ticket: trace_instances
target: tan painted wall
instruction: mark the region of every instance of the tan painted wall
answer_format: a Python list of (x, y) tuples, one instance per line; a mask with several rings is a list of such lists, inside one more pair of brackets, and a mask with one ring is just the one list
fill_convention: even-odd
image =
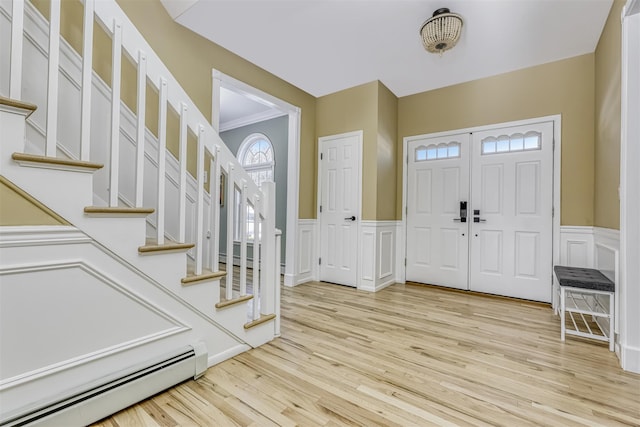
[[(362, 199), (362, 218), (366, 220), (376, 220), (377, 204), (376, 196), (377, 190), (377, 156), (378, 134), (377, 116), (378, 112), (378, 82), (376, 81), (318, 98), (316, 108), (316, 139), (321, 137), (361, 130), (363, 131), (363, 152), (362, 163), (363, 169), (362, 174), (363, 178)], [(313, 192), (315, 198), (316, 193), (315, 188)]]
[(19, 226), (42, 225), (60, 225), (64, 224), (46, 212), (2, 182), (0, 182), (0, 226)]
[[(400, 98), (398, 104), (398, 176), (402, 176), (403, 164), (401, 158), (402, 137), (558, 114), (562, 114), (561, 224), (593, 226), (594, 178), (594, 53), (572, 58), (427, 92)], [(400, 218), (401, 210), (402, 179), (398, 179), (396, 214)]]
[(625, 3), (625, 0), (615, 0), (612, 7), (595, 53), (595, 178), (594, 225), (600, 227), (619, 229), (620, 203), (618, 193), (620, 170), (621, 105), (621, 11)]
[(396, 150), (398, 127), (398, 99), (385, 85), (378, 81), (378, 134), (377, 157), (377, 189), (376, 193), (377, 199), (376, 220), (392, 220), (401, 219), (401, 217), (397, 217), (395, 202), (396, 198), (397, 160), (397, 150)]

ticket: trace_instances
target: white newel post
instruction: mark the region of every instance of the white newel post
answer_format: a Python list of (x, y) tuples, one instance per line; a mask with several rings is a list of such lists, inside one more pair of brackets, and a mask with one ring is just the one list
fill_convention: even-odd
[(276, 190), (274, 182), (264, 182), (261, 187), (264, 197), (262, 202), (264, 217), (263, 228), (261, 237), (262, 241), (261, 262), (262, 268), (260, 298), (260, 310), (261, 314), (270, 314), (274, 312), (275, 294), (275, 285), (274, 280), (276, 272), (275, 236), (276, 234), (275, 224), (276, 206)]
[(235, 211), (234, 213), (235, 198), (234, 167), (232, 163), (229, 163), (227, 167), (227, 179), (225, 191), (224, 202), (227, 209), (227, 222), (226, 263), (226, 281), (225, 298), (230, 301), (233, 297), (233, 267), (234, 241)]

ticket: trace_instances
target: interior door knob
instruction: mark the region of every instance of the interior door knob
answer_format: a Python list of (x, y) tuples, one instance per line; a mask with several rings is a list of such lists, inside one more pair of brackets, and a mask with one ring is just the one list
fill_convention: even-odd
[(351, 216), (351, 217), (344, 218), (345, 220), (356, 221), (356, 217), (355, 216)]

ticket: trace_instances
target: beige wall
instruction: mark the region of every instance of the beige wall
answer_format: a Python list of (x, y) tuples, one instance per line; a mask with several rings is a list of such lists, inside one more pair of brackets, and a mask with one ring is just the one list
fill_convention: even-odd
[[(338, 92), (317, 99), (316, 112), (316, 139), (321, 137), (361, 130), (363, 131), (362, 175), (363, 179), (362, 194), (362, 218), (366, 220), (375, 220), (377, 211), (377, 157), (378, 135), (378, 82), (376, 81)], [(315, 188), (313, 192), (315, 198), (316, 193)]]
[[(402, 219), (397, 214), (395, 206), (396, 197), (397, 161), (397, 152), (396, 148), (398, 128), (398, 99), (389, 89), (380, 82), (378, 82), (378, 133), (377, 156), (377, 197), (376, 220), (391, 220)], [(400, 181), (402, 177), (400, 174)]]
[(595, 180), (594, 225), (600, 227), (619, 229), (620, 202), (618, 195), (620, 168), (621, 92), (621, 11), (624, 5), (625, 0), (615, 0), (606, 23), (595, 53)]
[[(562, 115), (561, 223), (567, 225), (593, 225), (594, 179), (594, 53), (572, 58), (427, 92), (401, 98), (398, 102), (398, 129), (397, 160), (398, 176), (402, 175), (402, 138), (409, 136), (558, 114)], [(397, 218), (401, 213), (401, 191), (402, 179), (398, 179), (396, 211)]]
[(29, 200), (23, 195), (15, 191), (11, 186), (0, 180), (0, 226), (20, 226), (43, 225), (60, 225), (66, 223), (60, 219), (55, 217), (35, 203)]

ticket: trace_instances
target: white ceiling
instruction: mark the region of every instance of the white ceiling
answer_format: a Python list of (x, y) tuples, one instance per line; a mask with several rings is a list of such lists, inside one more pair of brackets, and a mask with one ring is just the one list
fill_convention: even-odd
[[(376, 80), (383, 82), (395, 95), (399, 97), (592, 52), (596, 46), (613, 0), (289, 0), (161, 0), (177, 22), (309, 93), (317, 97)], [(463, 32), (458, 46), (441, 57), (424, 51), (418, 33), (421, 24), (439, 7), (447, 7), (464, 18)]]

